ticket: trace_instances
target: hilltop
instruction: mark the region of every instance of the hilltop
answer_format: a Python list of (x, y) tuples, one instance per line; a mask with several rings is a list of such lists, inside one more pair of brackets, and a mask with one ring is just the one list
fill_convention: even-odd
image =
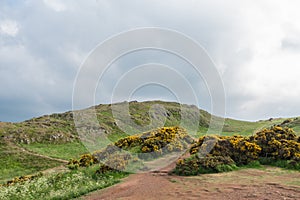
[[(78, 135), (75, 128), (72, 111), (53, 114), (34, 118), (18, 123), (0, 122), (0, 137), (18, 144), (43, 143), (69, 143), (78, 139)], [(129, 107), (131, 118), (135, 123), (141, 126), (147, 126), (150, 122), (149, 109), (154, 105), (160, 104), (166, 111), (166, 119), (165, 126), (175, 126), (180, 125), (181, 116), (180, 115), (181, 105), (189, 108), (191, 113), (200, 112), (199, 120), (198, 134), (205, 134), (209, 126), (211, 118), (218, 118), (203, 110), (199, 109), (195, 106), (186, 105), (173, 102), (153, 101), (140, 102), (134, 101), (129, 103)], [(290, 119), (277, 118), (279, 119), (261, 120), (256, 122), (252, 122), (237, 120), (226, 118), (224, 122), (223, 133), (225, 135), (234, 133), (244, 135), (249, 135), (260, 129), (274, 124), (278, 124), (286, 120), (287, 120), (285, 125), (288, 126), (296, 131), (300, 131), (300, 118)], [(111, 140), (115, 141), (126, 134), (117, 126), (111, 110), (113, 105), (109, 104), (101, 104), (87, 109), (95, 108), (100, 127), (102, 128)]]

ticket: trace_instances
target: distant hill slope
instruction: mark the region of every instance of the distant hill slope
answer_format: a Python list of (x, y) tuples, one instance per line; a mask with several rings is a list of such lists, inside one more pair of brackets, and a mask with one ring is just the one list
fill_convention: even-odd
[[(67, 160), (71, 158), (87, 152), (85, 146), (81, 143), (74, 124), (73, 117), (73, 113), (70, 111), (63, 113), (48, 115), (30, 119), (23, 122), (18, 123), (0, 122), (0, 154), (1, 152), (0, 163), (6, 163), (0, 166), (0, 182), (16, 176), (32, 173), (52, 167), (61, 165), (64, 163), (46, 158), (52, 157)], [(196, 106), (184, 105), (173, 102), (154, 101), (138, 102), (134, 101), (129, 103), (130, 117), (134, 123), (143, 126), (148, 125), (151, 121), (149, 111), (155, 105), (159, 105), (165, 108), (164, 116), (166, 119), (164, 126), (175, 126), (180, 125), (181, 117), (181, 108), (185, 108), (189, 117), (195, 117), (195, 113), (199, 113), (199, 124), (197, 136), (206, 134), (211, 118), (220, 119), (203, 110), (198, 109)], [(246, 135), (250, 135), (259, 130), (275, 124), (280, 124), (284, 122), (284, 126), (288, 126), (295, 129), (296, 132), (300, 133), (300, 122), (299, 118), (291, 119), (282, 118), (282, 119), (263, 120), (255, 122), (250, 122), (231, 119), (225, 119), (222, 135), (230, 135), (235, 134)], [(95, 109), (99, 125), (105, 132), (110, 140), (114, 142), (123, 137), (128, 136), (117, 125), (112, 113), (112, 105), (108, 104), (93, 106)]]
[[(18, 143), (22, 143), (26, 144), (33, 143), (66, 143), (78, 140), (78, 135), (75, 128), (73, 118), (73, 114), (70, 110), (69, 112), (42, 116), (18, 123), (10, 123), (0, 122), (0, 138)], [(150, 123), (149, 110), (153, 105), (158, 104), (164, 107), (166, 111), (166, 119), (165, 126), (175, 126), (180, 124), (181, 116), (180, 117), (181, 105), (178, 103), (172, 102), (154, 101), (138, 102), (134, 101), (129, 103), (131, 118), (136, 124), (144, 126)], [(262, 120), (257, 122), (250, 122), (231, 119), (225, 119), (224, 123), (223, 132), (224, 135), (237, 134), (248, 135), (262, 128), (270, 126), (274, 124), (278, 124), (287, 119)], [(115, 141), (121, 137), (126, 135), (117, 125), (112, 115), (111, 106), (110, 104), (102, 104), (95, 107), (100, 127), (104, 129), (110, 139)], [(209, 126), (209, 123), (212, 116), (208, 112), (199, 109), (194, 106), (188, 106), (193, 112), (196, 108), (200, 115), (199, 127), (198, 130), (199, 134), (205, 134)], [(296, 118), (296, 120), (292, 119), (288, 119), (290, 122), (286, 125), (300, 132), (300, 119)]]

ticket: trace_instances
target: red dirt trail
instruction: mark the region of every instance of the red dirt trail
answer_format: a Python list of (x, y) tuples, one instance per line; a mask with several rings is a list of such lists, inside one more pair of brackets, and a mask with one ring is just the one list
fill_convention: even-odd
[(211, 174), (189, 177), (183, 177), (171, 175), (167, 173), (170, 170), (171, 166), (168, 167), (155, 173), (153, 172), (133, 174), (126, 178), (120, 183), (105, 189), (94, 192), (82, 197), (82, 199), (91, 200), (113, 200), (117, 199), (128, 200), (138, 200), (143, 199), (147, 200), (162, 199), (166, 200), (181, 199), (215, 199), (226, 199), (238, 200), (242, 199), (269, 200), (281, 200), (300, 199), (300, 173), (298, 172), (285, 170), (279, 168), (267, 167), (264, 169), (244, 169), (227, 173)]

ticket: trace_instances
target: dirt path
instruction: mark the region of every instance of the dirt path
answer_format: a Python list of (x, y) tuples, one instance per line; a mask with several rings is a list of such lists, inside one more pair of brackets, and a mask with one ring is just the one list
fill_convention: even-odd
[(99, 199), (108, 200), (120, 199), (124, 200), (147, 199), (164, 199), (168, 200), (179, 199), (230, 199), (234, 200), (247, 199), (269, 199), (271, 200), (284, 199), (288, 200), (293, 199), (300, 199), (300, 173), (298, 172), (285, 170), (279, 168), (267, 167), (264, 169), (245, 169), (227, 173), (215, 174), (211, 174), (189, 177), (169, 176), (163, 169), (162, 173), (153, 173), (133, 174), (131, 175), (120, 183), (111, 187), (94, 192), (80, 199), (95, 200)]

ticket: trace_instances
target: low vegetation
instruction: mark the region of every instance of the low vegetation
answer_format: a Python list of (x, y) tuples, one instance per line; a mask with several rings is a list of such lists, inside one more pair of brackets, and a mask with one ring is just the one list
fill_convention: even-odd
[(69, 160), (69, 159), (88, 152), (86, 148), (82, 143), (78, 141), (79, 142), (71, 142), (58, 144), (40, 143), (23, 144), (19, 145), (29, 151), (37, 153), (43, 155), (55, 158), (66, 159), (64, 160)]
[(26, 177), (15, 179), (8, 184), (0, 186), (0, 199), (66, 199), (70, 199), (78, 197), (89, 192), (113, 185), (119, 181), (119, 180), (127, 175), (126, 173), (118, 172), (108, 172), (104, 174), (95, 173), (96, 167), (91, 167), (63, 173), (59, 173), (46, 175), (38, 175), (29, 177), (24, 181)]
[[(130, 168), (143, 169), (142, 161), (155, 159), (172, 152), (188, 150), (191, 156), (177, 161), (173, 173), (180, 175), (195, 175), (207, 173), (215, 173), (236, 170), (242, 167), (257, 167), (261, 164), (277, 166), (292, 169), (300, 170), (300, 137), (296, 135), (291, 128), (278, 126), (274, 126), (269, 129), (264, 129), (252, 136), (201, 136), (196, 142), (189, 136), (185, 129), (176, 126), (174, 127), (164, 127), (140, 134), (126, 137), (118, 140), (100, 151), (97, 151), (91, 154), (83, 154), (77, 159), (71, 159), (67, 166), (72, 170), (58, 173), (44, 174), (40, 173), (27, 176), (20, 176), (0, 185), (0, 199), (6, 198), (11, 199), (21, 198), (24, 199), (68, 199), (77, 197), (92, 191), (106, 187), (118, 182), (120, 178), (124, 177), (129, 174), (124, 172)], [(207, 144), (214, 144), (213, 149), (207, 149)]]
[[(199, 138), (196, 142), (190, 137), (187, 130), (179, 127), (181, 119), (180, 110), (182, 105), (177, 103), (157, 101), (149, 101), (147, 102), (129, 102), (129, 108), (131, 119), (137, 124), (143, 126), (148, 125), (151, 121), (151, 114), (148, 110), (157, 103), (164, 107), (166, 120), (165, 127), (129, 136), (122, 131), (117, 125), (112, 114), (111, 105), (99, 105), (95, 107), (100, 126), (112, 143), (102, 150), (89, 153), (80, 140), (74, 124), (72, 112), (48, 115), (17, 123), (0, 122), (0, 163), (4, 163), (0, 167), (0, 199), (67, 199), (79, 196), (85, 193), (111, 185), (127, 174), (121, 171), (133, 171), (146, 169), (142, 162), (159, 158), (169, 153), (176, 152), (183, 152), (188, 149), (190, 157), (178, 160), (173, 173), (181, 175), (195, 175), (205, 173), (214, 173), (234, 170), (244, 167), (256, 167), (262, 164), (300, 170), (300, 139), (296, 133), (300, 133), (300, 119), (296, 118), (263, 120), (255, 122), (247, 122), (230, 119), (225, 119), (221, 136), (205, 136), (212, 115), (194, 106), (185, 105), (191, 116), (199, 111), (200, 118), (198, 132), (192, 137)], [(59, 166), (65, 165), (64, 160), (69, 162), (67, 166), (71, 171), (43, 175), (38, 172)], [(205, 152), (205, 144), (210, 142), (217, 142), (211, 152)], [(240, 135), (233, 136), (236, 132)]]
[(54, 160), (40, 156), (29, 154), (28, 152), (24, 151), (16, 146), (9, 144), (3, 144), (3, 140), (2, 143), (0, 141), (0, 154), (1, 152), (0, 161), (1, 165), (0, 166), (0, 184), (14, 177), (16, 177), (29, 174), (36, 173), (40, 171), (59, 166), (63, 164), (65, 164), (64, 163)]
[[(175, 126), (177, 127), (164, 127), (140, 134), (126, 137), (119, 140), (112, 144), (107, 146), (104, 150), (98, 151), (91, 154), (85, 154), (81, 155), (79, 159), (71, 159), (68, 164), (69, 169), (78, 169), (78, 167), (88, 167), (94, 164), (102, 163), (103, 164), (102, 168), (106, 171), (109, 167), (118, 171), (127, 170), (131, 171), (133, 169), (126, 169), (127, 166), (136, 167), (139, 163), (141, 168), (143, 168), (142, 161), (154, 159), (165, 155), (169, 153), (183, 151), (187, 149), (192, 142), (194, 142), (185, 129)], [(102, 169), (98, 170), (102, 172)]]
[[(193, 144), (190, 150), (191, 157), (185, 159), (179, 160), (173, 172), (179, 175), (195, 175), (205, 173), (228, 171), (236, 169), (242, 166), (253, 165), (253, 163), (258, 163), (300, 170), (300, 137), (296, 135), (294, 131), (288, 127), (283, 128), (279, 126), (274, 126), (269, 129), (264, 129), (254, 135), (249, 137), (237, 136), (204, 136), (200, 137), (197, 143)], [(206, 146), (212, 143), (214, 144), (213, 148), (206, 153)]]

